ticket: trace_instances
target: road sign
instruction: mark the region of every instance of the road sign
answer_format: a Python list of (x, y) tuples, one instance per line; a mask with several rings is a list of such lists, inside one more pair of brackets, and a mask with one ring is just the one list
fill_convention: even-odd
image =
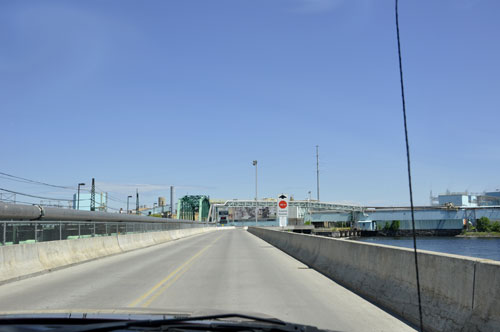
[(278, 218), (287, 218), (288, 216), (288, 202), (289, 200), (287, 195), (286, 194), (282, 194), (278, 196), (277, 203), (277, 214)]

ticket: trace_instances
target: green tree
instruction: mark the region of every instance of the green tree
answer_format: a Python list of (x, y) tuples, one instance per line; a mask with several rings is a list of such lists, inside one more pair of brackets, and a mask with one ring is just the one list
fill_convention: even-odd
[(390, 230), (390, 224), (387, 222), (386, 222), (383, 228), (384, 231), (386, 231)]
[(400, 221), (398, 220), (393, 220), (390, 226), (390, 230), (395, 231), (399, 230), (400, 226)]
[(491, 231), (496, 232), (500, 232), (500, 223), (497, 221), (495, 221), (491, 226), (491, 228), (490, 226)]
[(485, 217), (481, 217), (481, 218), (477, 220), (476, 224), (476, 228), (478, 232), (485, 232), (489, 231), (490, 227), (490, 223), (489, 218)]

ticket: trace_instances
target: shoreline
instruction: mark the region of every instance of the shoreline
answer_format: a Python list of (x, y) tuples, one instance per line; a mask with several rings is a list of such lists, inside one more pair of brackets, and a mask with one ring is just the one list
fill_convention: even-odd
[(466, 232), (468, 233), (456, 235), (455, 237), (466, 238), (500, 238), (500, 233), (496, 232), (491, 233), (487, 232)]

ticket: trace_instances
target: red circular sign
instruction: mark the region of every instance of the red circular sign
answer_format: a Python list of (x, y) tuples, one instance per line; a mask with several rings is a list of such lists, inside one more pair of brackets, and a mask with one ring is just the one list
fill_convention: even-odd
[(282, 201), (279, 202), (279, 206), (281, 209), (285, 209), (287, 206), (287, 202), (282, 200)]

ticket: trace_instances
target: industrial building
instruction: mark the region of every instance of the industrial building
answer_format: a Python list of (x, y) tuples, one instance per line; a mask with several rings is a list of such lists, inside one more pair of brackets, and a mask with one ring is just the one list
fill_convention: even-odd
[[(351, 224), (358, 229), (369, 230), (375, 230), (397, 219), (400, 223), (399, 229), (404, 230), (409, 230), (412, 228), (411, 221), (411, 211), (409, 207), (393, 207), (391, 208), (366, 208), (361, 212), (319, 211), (311, 211), (311, 223), (318, 227), (330, 227), (338, 224), (344, 222)], [(465, 224), (470, 222), (473, 224), (482, 217), (486, 217), (492, 221), (500, 221), (500, 206), (490, 207), (486, 206), (480, 207), (443, 207), (436, 206), (432, 207), (417, 207), (414, 209), (415, 225), (417, 230), (461, 230)]]
[(498, 190), (493, 192), (486, 192), (479, 194), (474, 194), (466, 192), (456, 192), (441, 194), (436, 197), (431, 196), (431, 205), (434, 206), (438, 205), (443, 206), (450, 205), (460, 207), (467, 207), (490, 206), (500, 206), (500, 191)]

